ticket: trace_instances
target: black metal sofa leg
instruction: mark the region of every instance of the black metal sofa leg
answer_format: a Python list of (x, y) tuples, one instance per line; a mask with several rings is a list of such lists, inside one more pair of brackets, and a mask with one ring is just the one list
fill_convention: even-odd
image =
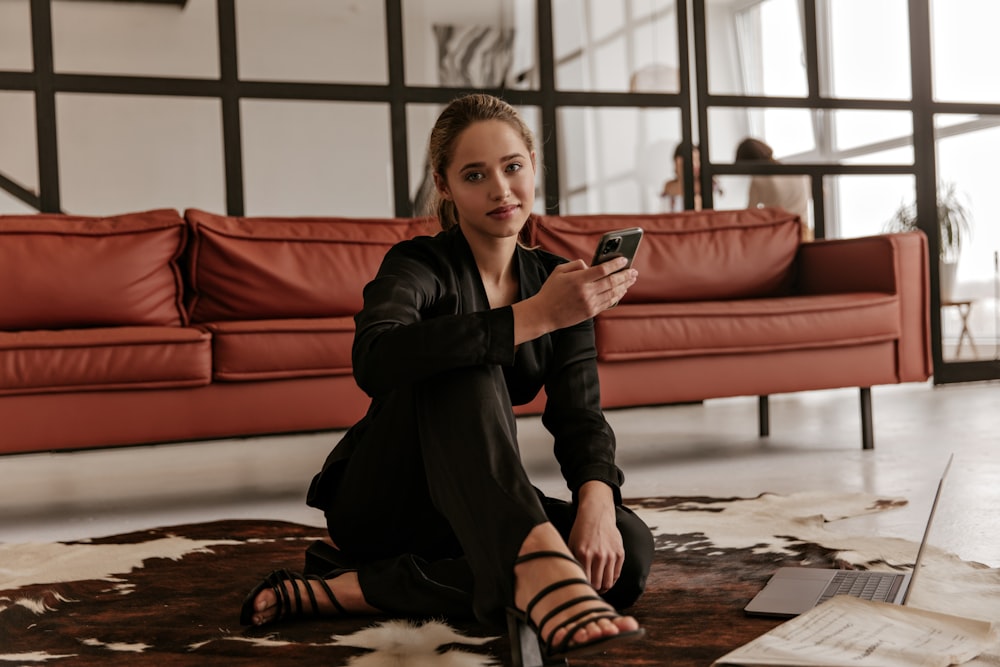
[(860, 387), (860, 394), (861, 421), (862, 433), (862, 446), (863, 450), (870, 450), (874, 449), (871, 391), (871, 387)]
[(768, 437), (770, 432), (769, 425), (769, 408), (768, 395), (762, 395), (758, 397), (758, 411), (759, 433), (759, 437)]
[[(865, 451), (874, 449), (873, 421), (872, 412), (871, 387), (860, 387), (861, 424), (862, 436), (862, 447)], [(759, 433), (760, 437), (768, 437), (770, 432), (769, 423), (769, 408), (768, 395), (760, 395), (758, 399), (758, 411)]]

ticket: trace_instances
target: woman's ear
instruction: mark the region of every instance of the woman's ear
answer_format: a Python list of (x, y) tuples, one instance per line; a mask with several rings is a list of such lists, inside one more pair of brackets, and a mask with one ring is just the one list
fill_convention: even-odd
[(532, 150), (530, 153), (530, 159), (533, 171), (537, 173), (536, 155), (535, 151)]
[(435, 171), (433, 175), (435, 187), (441, 197), (447, 200), (451, 200), (451, 195), (445, 178)]

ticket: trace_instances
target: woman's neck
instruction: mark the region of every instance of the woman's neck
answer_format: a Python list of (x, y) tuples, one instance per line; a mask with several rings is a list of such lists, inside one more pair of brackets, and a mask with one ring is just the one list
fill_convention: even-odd
[(515, 270), (514, 258), (517, 238), (502, 238), (466, 237), (469, 244), (490, 303), (493, 308), (509, 305), (515, 301), (518, 293), (519, 282)]

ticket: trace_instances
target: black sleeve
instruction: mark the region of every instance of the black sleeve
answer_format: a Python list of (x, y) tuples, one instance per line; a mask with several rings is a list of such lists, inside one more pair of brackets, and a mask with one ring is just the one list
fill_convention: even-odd
[(622, 503), (620, 488), (625, 476), (615, 463), (616, 442), (614, 433), (604, 416), (601, 408), (592, 320), (580, 324), (555, 333), (553, 369), (546, 383), (547, 404), (542, 418), (544, 426), (554, 435), (554, 450), (564, 478), (575, 499), (580, 486), (586, 481), (597, 480), (607, 483), (613, 490), (616, 505)]
[[(550, 333), (551, 349), (545, 374), (546, 404), (542, 418), (544, 426), (554, 436), (554, 452), (568, 486), (575, 498), (579, 488), (585, 481), (596, 480), (605, 482), (613, 489), (616, 503), (621, 504), (620, 487), (625, 477), (615, 463), (616, 440), (613, 430), (606, 420), (602, 412), (593, 319), (589, 319), (576, 325)], [(536, 255), (545, 269), (534, 275), (538, 289), (557, 264), (566, 261), (540, 252)]]
[(514, 355), (513, 311), (510, 307), (490, 309), (483, 303), (477, 312), (461, 312), (469, 308), (468, 285), (463, 286), (461, 277), (466, 269), (464, 257), (449, 256), (447, 244), (411, 241), (397, 245), (388, 252), (375, 278), (364, 288), (364, 308), (355, 316), (356, 329), (352, 353), (354, 375), (359, 386), (370, 396), (375, 397), (438, 373), (462, 367), (486, 364), (511, 365)]

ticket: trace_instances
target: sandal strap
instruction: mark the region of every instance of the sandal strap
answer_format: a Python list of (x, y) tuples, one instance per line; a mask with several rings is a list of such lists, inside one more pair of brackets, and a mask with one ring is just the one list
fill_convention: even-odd
[[(585, 579), (564, 579), (548, 585), (537, 593), (524, 609), (524, 613), (531, 619), (531, 614), (535, 609), (538, 604), (552, 593), (560, 589), (581, 584), (585, 584), (589, 586), (590, 582)], [(540, 630), (553, 614), (550, 612), (535, 626)], [(557, 613), (568, 606), (570, 607), (577, 603), (572, 599), (568, 605), (563, 604), (556, 608)], [(586, 596), (589, 599), (594, 596)]]
[[(550, 593), (561, 588), (571, 585), (582, 583), (590, 585), (588, 580), (578, 578), (559, 581), (544, 588), (535, 595), (527, 605), (525, 609), (524, 614), (530, 624), (534, 625), (531, 621), (531, 614), (535, 606)], [(558, 558), (569, 561), (581, 567), (579, 561), (573, 557), (562, 552), (554, 551), (547, 551), (543, 550), (528, 553), (517, 557), (514, 563), (515, 566), (538, 559), (549, 558)]]
[[(324, 579), (317, 575), (304, 575), (284, 569), (274, 571), (268, 575), (267, 582), (277, 598), (277, 605), (280, 610), (275, 620), (291, 616), (302, 616), (306, 614), (303, 608), (303, 598), (299, 590), (298, 582), (302, 582), (310, 603), (309, 615), (319, 615), (319, 607), (317, 598), (309, 581), (317, 581), (336, 610), (345, 616), (347, 612)], [(332, 574), (341, 575), (349, 570), (343, 570)], [(291, 588), (292, 594), (288, 593), (287, 588)]]
[[(277, 617), (279, 619), (289, 616), (302, 614), (302, 597), (299, 591), (296, 574), (286, 569), (273, 571), (270, 577), (270, 584), (279, 602), (280, 611)], [(307, 591), (312, 598), (312, 593), (307, 587)], [(291, 594), (287, 591), (291, 587)], [(284, 585), (288, 583), (288, 588)], [(294, 597), (294, 607), (292, 602)]]
[[(582, 584), (589, 585), (589, 581), (582, 578), (574, 578), (561, 580), (547, 586), (537, 593), (526, 606), (525, 613), (530, 619), (534, 608), (545, 598), (550, 594), (555, 591), (569, 586)], [(544, 624), (545, 620), (548, 620), (548, 614), (544, 620), (537, 625), (540, 629)]]
[[(604, 609), (597, 608), (588, 610), (575, 615), (561, 623), (549, 634), (549, 639), (545, 641), (545, 650), (550, 655), (565, 653), (575, 647), (570, 646), (577, 631), (589, 624), (604, 619), (612, 620), (621, 616), (616, 613), (611, 613)], [(562, 640), (557, 646), (553, 645), (552, 638), (558, 630), (563, 629), (572, 624), (572, 627), (567, 628)]]
[[(290, 572), (283, 569), (273, 571), (268, 577), (268, 582), (277, 599), (277, 606), (279, 610), (275, 619), (279, 619), (292, 614), (292, 609), (291, 598), (284, 584), (284, 583), (290, 579)], [(300, 598), (297, 589), (293, 584), (293, 592), (296, 598)]]
[[(324, 578), (317, 575), (306, 575), (307, 578), (314, 581), (317, 581), (339, 614), (347, 615), (348, 613), (344, 607), (341, 604)], [(313, 597), (314, 611), (318, 609), (315, 603), (315, 599)], [(338, 576), (348, 570), (343, 570), (335, 574)], [(312, 596), (311, 591), (309, 596)]]
[(541, 620), (538, 625), (539, 629), (544, 628), (549, 621), (564, 611), (580, 604), (588, 602), (599, 602), (601, 606), (590, 606), (585, 610), (578, 613), (564, 620), (558, 624), (553, 632), (547, 633), (551, 636), (555, 631), (584, 616), (595, 613), (605, 613), (612, 611), (602, 599), (593, 595), (584, 595), (566, 601), (556, 606), (547, 613)]
[(314, 615), (318, 614), (318, 604), (317, 599), (307, 579), (302, 575), (298, 573), (292, 573), (293, 579), (292, 585), (296, 593), (296, 611), (297, 615), (303, 615), (304, 611), (301, 605), (301, 597), (298, 591), (299, 587), (297, 582), (302, 582), (311, 604), (310, 613)]
[[(575, 649), (571, 644), (577, 631), (589, 624), (604, 619), (612, 620), (621, 616), (599, 596), (592, 594), (582, 595), (560, 603), (546, 613), (536, 625), (531, 615), (537, 605), (554, 591), (574, 585), (583, 585), (590, 586), (589, 580), (582, 578), (571, 578), (555, 582), (543, 588), (530, 600), (522, 614), (525, 622), (541, 637), (542, 629), (553, 619), (561, 613), (577, 605), (588, 603), (597, 603), (562, 620), (547, 633), (547, 638), (541, 640), (546, 655), (550, 656)], [(537, 559), (548, 558), (560, 558), (581, 565), (574, 557), (558, 551), (536, 551), (515, 558), (515, 566)], [(561, 629), (566, 629), (563, 639), (555, 646), (551, 638)]]

